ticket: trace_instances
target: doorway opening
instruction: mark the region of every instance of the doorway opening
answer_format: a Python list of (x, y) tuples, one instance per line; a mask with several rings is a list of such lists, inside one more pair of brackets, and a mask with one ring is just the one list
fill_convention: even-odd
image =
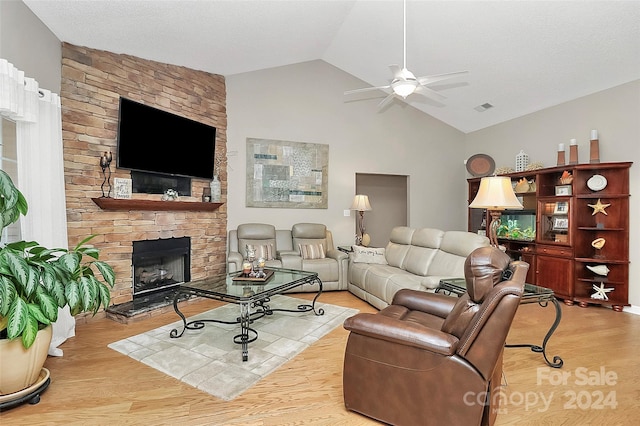
[[(372, 210), (365, 212), (365, 223), (366, 231), (371, 238), (370, 247), (385, 247), (389, 240), (391, 230), (397, 226), (408, 226), (408, 214), (409, 210), (408, 193), (409, 177), (405, 175), (376, 174), (356, 173), (356, 194), (368, 195)], [(354, 220), (354, 230), (357, 234), (356, 224)]]

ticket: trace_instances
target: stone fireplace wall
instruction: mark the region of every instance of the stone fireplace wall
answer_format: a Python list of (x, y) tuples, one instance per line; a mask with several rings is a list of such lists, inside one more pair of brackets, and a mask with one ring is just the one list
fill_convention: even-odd
[[(103, 179), (99, 162), (101, 152), (112, 151), (114, 158), (111, 167), (112, 177), (130, 178), (130, 171), (115, 168), (116, 143), (119, 97), (121, 96), (217, 127), (216, 156), (221, 162), (219, 173), (222, 184), (222, 202), (226, 202), (226, 132), (227, 126), (225, 81), (223, 76), (123, 55), (62, 43), (62, 84), (61, 91), (65, 181), (69, 242), (71, 247), (90, 234), (98, 234), (90, 243), (101, 250), (101, 258), (113, 266), (117, 277), (115, 286), (112, 290), (112, 304), (119, 304), (132, 300), (132, 241), (140, 240), (190, 236), (191, 240), (191, 279), (198, 280), (226, 271), (226, 244), (227, 212), (225, 203), (217, 211), (136, 211), (102, 210), (91, 199), (102, 195), (101, 186)], [(181, 197), (179, 201), (201, 201), (201, 196), (209, 181), (193, 179), (191, 197)], [(159, 200), (161, 195), (133, 194), (133, 198)], [(174, 146), (157, 146), (169, 153), (181, 147), (179, 139)]]

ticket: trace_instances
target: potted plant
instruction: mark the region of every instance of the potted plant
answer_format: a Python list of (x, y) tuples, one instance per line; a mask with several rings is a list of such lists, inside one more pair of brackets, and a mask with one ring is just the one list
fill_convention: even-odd
[[(82, 240), (74, 249), (46, 248), (33, 241), (20, 241), (6, 244), (0, 247), (0, 394), (12, 393), (30, 386), (37, 380), (45, 360), (51, 336), (51, 323), (57, 321), (58, 309), (68, 304), (72, 315), (84, 312), (97, 313), (101, 306), (108, 307), (110, 300), (110, 288), (114, 285), (115, 275), (111, 266), (99, 259), (99, 250), (86, 244), (94, 235)], [(27, 214), (28, 206), (25, 197), (15, 186), (7, 173), (0, 169), (0, 231), (18, 220), (19, 216)], [(31, 349), (39, 334), (45, 334), (45, 342), (36, 346), (45, 348), (44, 355), (29, 356), (42, 364), (26, 368), (32, 372), (31, 377), (15, 379), (24, 383), (10, 383), (2, 377), (3, 370), (8, 370), (12, 377), (17, 369), (14, 361), (7, 361), (10, 351), (3, 346), (12, 343), (20, 348), (12, 349), (21, 357)], [(99, 280), (96, 272), (100, 273), (104, 282)]]

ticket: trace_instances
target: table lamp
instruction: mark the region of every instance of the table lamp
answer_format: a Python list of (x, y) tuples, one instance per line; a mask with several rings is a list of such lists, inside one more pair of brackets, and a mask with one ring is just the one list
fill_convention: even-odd
[(359, 229), (359, 233), (356, 237), (356, 244), (366, 246), (370, 243), (370, 239), (369, 235), (365, 233), (364, 220), (364, 211), (371, 211), (372, 209), (367, 195), (355, 195), (354, 199), (350, 208), (350, 210), (355, 210), (359, 212), (360, 217), (358, 229)]
[(519, 201), (514, 192), (510, 178), (506, 177), (490, 176), (481, 178), (480, 186), (476, 196), (469, 206), (470, 208), (487, 209), (491, 217), (490, 229), (489, 236), (491, 245), (498, 248), (497, 231), (500, 224), (501, 212), (508, 209), (523, 209), (523, 205)]

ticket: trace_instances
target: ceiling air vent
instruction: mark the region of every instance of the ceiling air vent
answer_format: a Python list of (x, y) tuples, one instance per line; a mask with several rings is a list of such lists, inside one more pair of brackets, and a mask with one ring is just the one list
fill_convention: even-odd
[(474, 108), (475, 110), (479, 112), (483, 112), (491, 108), (493, 108), (493, 105), (489, 103), (485, 103), (483, 104), (478, 106)]

